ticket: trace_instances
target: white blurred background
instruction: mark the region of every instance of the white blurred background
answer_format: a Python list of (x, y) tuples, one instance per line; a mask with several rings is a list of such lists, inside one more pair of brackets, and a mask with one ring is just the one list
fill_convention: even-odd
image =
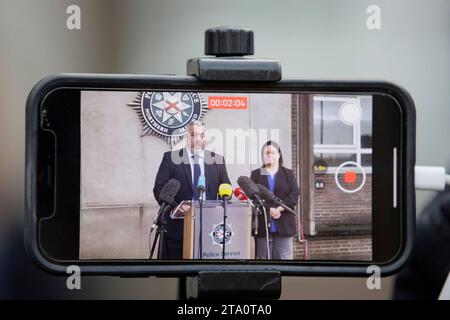
[[(4, 249), (9, 246), (8, 237), (14, 225), (23, 221), (25, 108), (26, 97), (33, 85), (46, 75), (64, 72), (144, 73), (185, 75), (186, 59), (203, 55), (204, 32), (207, 28), (226, 25), (248, 27), (255, 31), (255, 55), (282, 60), (283, 78), (310, 79), (380, 79), (393, 82), (407, 89), (415, 100), (417, 111), (417, 163), (424, 165), (447, 165), (450, 153), (446, 140), (449, 135), (450, 103), (450, 4), (449, 0), (370, 0), (323, 0), (305, 1), (301, 0), (277, 1), (264, 0), (244, 1), (193, 0), (129, 1), (101, 0), (80, 1), (35, 0), (0, 0), (0, 133), (1, 141), (0, 164), (0, 239)], [(387, 299), (391, 297), (394, 277), (383, 278), (381, 290), (367, 290), (365, 278), (315, 278), (292, 277), (283, 279), (282, 299), (365, 299)], [(109, 277), (91, 277), (83, 279), (81, 292), (68, 292), (66, 297), (169, 299), (176, 297), (177, 280), (173, 279), (125, 279)], [(81, 7), (81, 30), (67, 30), (66, 25), (66, 7), (74, 4)], [(374, 4), (381, 8), (381, 30), (370, 30), (366, 27), (367, 7)], [(420, 191), (417, 195), (418, 213), (433, 194)], [(66, 281), (59, 281), (56, 290), (64, 290)], [(36, 296), (40, 296), (39, 286), (32, 286)]]

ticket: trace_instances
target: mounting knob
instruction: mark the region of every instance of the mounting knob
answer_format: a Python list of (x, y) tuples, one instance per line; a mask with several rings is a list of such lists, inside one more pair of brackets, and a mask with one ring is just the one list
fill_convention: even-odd
[(254, 55), (254, 35), (252, 30), (244, 28), (226, 27), (216, 27), (205, 30), (205, 55), (213, 55), (218, 57), (231, 56), (237, 56)]

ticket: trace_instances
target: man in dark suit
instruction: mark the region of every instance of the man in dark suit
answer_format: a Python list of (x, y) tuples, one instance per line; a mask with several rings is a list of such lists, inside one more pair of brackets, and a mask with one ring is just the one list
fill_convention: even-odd
[[(184, 200), (198, 200), (198, 180), (202, 174), (205, 178), (205, 191), (203, 195), (203, 200), (216, 200), (218, 191), (219, 185), (223, 183), (230, 183), (225, 164), (224, 158), (220, 155), (205, 149), (206, 142), (206, 129), (204, 125), (201, 121), (194, 121), (189, 124), (187, 137), (188, 137), (186, 148), (165, 153), (161, 163), (157, 174), (153, 191), (155, 199), (159, 202), (159, 194), (163, 186), (172, 178), (177, 179), (180, 183), (180, 188), (175, 198), (176, 203), (180, 203)], [(165, 235), (165, 245), (161, 251), (161, 259), (182, 259), (183, 223), (183, 219), (171, 219), (170, 216), (167, 220), (167, 231)]]

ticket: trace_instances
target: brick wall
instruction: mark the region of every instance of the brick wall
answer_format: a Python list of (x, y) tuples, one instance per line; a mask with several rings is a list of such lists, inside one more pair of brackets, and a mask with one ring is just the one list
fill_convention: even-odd
[[(344, 237), (340, 236), (338, 237), (330, 237), (326, 238), (316, 237), (309, 237), (308, 243), (309, 260), (372, 260), (372, 243), (371, 236), (354, 236)], [(295, 238), (294, 243), (294, 259), (304, 259), (303, 243), (299, 243)]]
[(315, 175), (314, 179), (324, 181), (324, 188), (319, 190), (314, 190), (314, 215), (316, 223), (316, 227), (318, 231), (325, 230), (329, 227), (331, 228), (335, 226), (370, 225), (372, 212), (371, 203), (372, 192), (371, 175), (366, 175), (366, 181), (363, 187), (360, 191), (353, 193), (345, 193), (339, 189), (336, 184), (334, 174), (324, 174), (320, 175)]

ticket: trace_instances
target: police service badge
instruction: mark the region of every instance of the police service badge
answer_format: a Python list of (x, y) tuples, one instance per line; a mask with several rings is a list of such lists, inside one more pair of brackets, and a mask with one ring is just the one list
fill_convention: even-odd
[(224, 237), (225, 239), (225, 244), (231, 243), (232, 235), (233, 237), (233, 232), (231, 224), (226, 224), (225, 232), (224, 233), (223, 223), (221, 224), (213, 225), (213, 229), (209, 235), (213, 241), (212, 244), (215, 245), (223, 245)]
[(201, 120), (207, 112), (207, 106), (199, 93), (195, 92), (165, 92), (153, 91), (155, 92), (146, 91), (138, 94), (134, 101), (127, 104), (137, 112), (142, 124), (142, 136), (149, 135), (154, 135), (164, 139), (172, 146), (180, 141), (187, 131), (187, 127), (190, 122), (196, 120)]

